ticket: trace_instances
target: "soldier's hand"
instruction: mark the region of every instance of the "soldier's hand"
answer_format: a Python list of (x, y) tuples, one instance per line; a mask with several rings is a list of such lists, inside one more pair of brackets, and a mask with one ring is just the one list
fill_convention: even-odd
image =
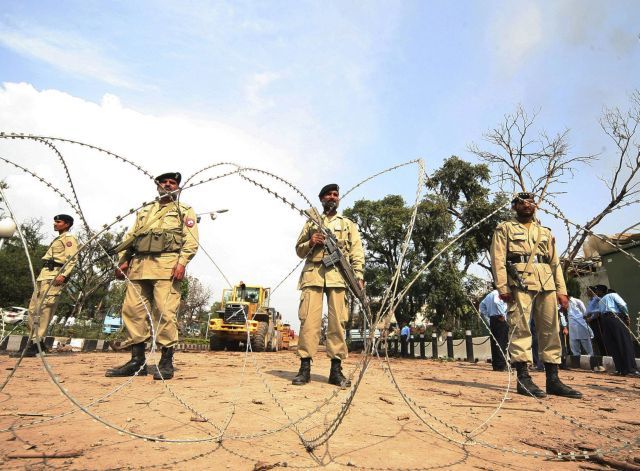
[(564, 327), (562, 331), (563, 335), (567, 336), (569, 332), (567, 327)]
[(125, 262), (119, 266), (115, 271), (115, 278), (119, 280), (125, 279), (127, 270), (128, 270), (128, 262)]
[(563, 294), (557, 294), (557, 298), (558, 302), (562, 309), (567, 310), (569, 306), (569, 299), (567, 295)]
[(317, 232), (313, 234), (312, 235), (310, 239), (310, 246), (312, 247), (316, 245), (324, 245), (325, 236), (321, 233)]
[(54, 279), (53, 284), (55, 286), (59, 286), (63, 284), (65, 282), (66, 278), (64, 275), (59, 275)]
[(499, 294), (499, 298), (503, 301), (507, 303), (509, 303), (513, 302), (513, 295), (510, 293), (505, 293), (503, 294)]
[(360, 289), (364, 291), (365, 283), (363, 279), (358, 279), (357, 281), (360, 288)]
[(172, 278), (175, 280), (179, 281), (183, 279), (185, 275), (185, 266), (181, 264), (177, 263), (172, 270)]

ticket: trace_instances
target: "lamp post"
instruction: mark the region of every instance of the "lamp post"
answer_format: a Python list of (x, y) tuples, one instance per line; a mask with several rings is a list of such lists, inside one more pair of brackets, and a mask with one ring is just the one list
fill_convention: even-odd
[(215, 221), (217, 218), (219, 213), (220, 214), (225, 213), (229, 211), (228, 209), (221, 209), (217, 210), (206, 212), (196, 214), (198, 224), (201, 220), (201, 217), (205, 215), (209, 215), (212, 221)]
[(0, 249), (1, 249), (6, 239), (11, 238), (14, 234), (16, 230), (16, 225), (12, 218), (2, 218), (0, 221)]

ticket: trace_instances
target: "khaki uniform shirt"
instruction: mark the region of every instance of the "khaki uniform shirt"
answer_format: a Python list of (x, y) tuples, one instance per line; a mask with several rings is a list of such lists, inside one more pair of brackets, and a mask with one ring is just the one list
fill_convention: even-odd
[[(306, 221), (296, 243), (296, 253), (301, 258), (307, 258), (298, 283), (298, 290), (308, 286), (323, 287), (346, 287), (346, 283), (336, 266), (328, 268), (323, 265), (322, 259), (325, 254), (324, 245), (310, 246), (310, 240), (313, 233), (317, 232), (317, 225), (311, 221)], [(322, 225), (335, 234), (339, 245), (353, 269), (357, 279), (363, 279), (364, 267), (364, 253), (360, 235), (356, 225), (346, 217), (337, 214), (330, 218), (322, 214)]]
[[(163, 210), (163, 206), (158, 201), (144, 207), (137, 212), (135, 223), (124, 237), (125, 240), (140, 229), (145, 228), (144, 232), (155, 230), (166, 230), (181, 236), (181, 247), (177, 245), (177, 250), (173, 251), (154, 254), (136, 254), (131, 248), (119, 253), (119, 265), (129, 260), (128, 278), (132, 280), (151, 279), (171, 279), (172, 271), (176, 264), (186, 265), (196, 254), (198, 247), (198, 231), (196, 215), (192, 207), (181, 202), (168, 202), (168, 210), (162, 217), (155, 219), (159, 212)], [(149, 220), (154, 222), (148, 224)]]
[[(506, 271), (506, 263), (509, 255), (523, 255), (526, 261), (514, 264), (525, 286), (532, 291), (555, 291), (559, 294), (567, 294), (565, 283), (562, 270), (555, 246), (555, 239), (552, 235), (551, 230), (534, 221), (527, 227), (515, 219), (499, 224), (494, 233), (491, 248), (492, 269), (496, 286), (500, 294), (510, 293), (510, 287), (516, 286), (516, 283)], [(534, 257), (531, 264), (527, 263), (529, 257), (532, 252), (536, 255), (548, 258), (549, 263), (538, 262)]]
[(45, 260), (52, 260), (56, 263), (63, 264), (70, 260), (66, 266), (62, 267), (55, 267), (51, 271), (47, 267), (43, 267), (37, 279), (39, 281), (55, 279), (57, 276), (62, 275), (68, 278), (76, 263), (75, 255), (78, 251), (78, 242), (75, 236), (71, 234), (67, 231), (57, 236), (51, 243), (42, 259)]

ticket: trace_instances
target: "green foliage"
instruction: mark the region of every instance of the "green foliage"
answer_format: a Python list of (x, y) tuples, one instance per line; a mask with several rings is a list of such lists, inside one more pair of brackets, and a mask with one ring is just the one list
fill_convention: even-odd
[[(33, 291), (33, 285), (29, 265), (21, 239), (17, 235), (7, 240), (0, 251), (0, 298), (0, 307), (11, 306), (27, 306)], [(30, 258), (33, 263), (36, 279), (42, 267), (42, 258), (48, 246), (43, 244), (42, 221), (34, 219), (20, 225), (21, 230), (24, 235)]]
[[(489, 171), (486, 165), (473, 165), (454, 156), (445, 161), (428, 182), (428, 188), (434, 190), (419, 203), (413, 232), (400, 269), (400, 279), (406, 284), (457, 234), (472, 226), (506, 203), (506, 195), (497, 195), (492, 201), (489, 189)], [(485, 282), (467, 273), (471, 265), (479, 261), (489, 248), (493, 231), (497, 223), (509, 216), (506, 209), (489, 218), (435, 260), (425, 272), (420, 275), (395, 310), (396, 319), (400, 324), (414, 319), (419, 311), (427, 308), (427, 315), (434, 324), (441, 329), (454, 330), (475, 325), (475, 312), (469, 303), (469, 297), (475, 297), (485, 286)], [(365, 275), (368, 293), (374, 301), (379, 299), (388, 286), (398, 266), (406, 233), (411, 219), (412, 210), (399, 195), (389, 195), (378, 201), (359, 200), (343, 213), (359, 225), (367, 256)]]
[(576, 298), (580, 298), (581, 291), (581, 287), (578, 278), (574, 277), (568, 277), (566, 283), (567, 291), (569, 296)]

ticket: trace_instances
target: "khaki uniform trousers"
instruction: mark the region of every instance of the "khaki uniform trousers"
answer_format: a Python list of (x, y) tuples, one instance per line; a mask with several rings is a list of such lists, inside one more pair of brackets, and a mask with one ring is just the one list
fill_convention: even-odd
[(509, 304), (507, 320), (509, 324), (511, 340), (509, 346), (509, 353), (512, 362), (532, 362), (530, 319), (533, 315), (537, 334), (540, 358), (544, 363), (561, 364), (561, 347), (559, 335), (559, 322), (557, 310), (556, 291), (524, 291), (513, 287), (511, 288), (515, 301)]
[(313, 358), (317, 351), (320, 339), (322, 315), (323, 292), (326, 293), (328, 308), (328, 320), (326, 344), (327, 356), (332, 359), (345, 359), (348, 354), (344, 333), (344, 325), (348, 319), (348, 312), (345, 295), (347, 290), (343, 288), (304, 287), (302, 291), (299, 312), (299, 318), (301, 322), (301, 329), (298, 344), (298, 355), (302, 358)]
[(36, 281), (36, 287), (31, 298), (28, 310), (29, 311), (28, 322), (30, 329), (33, 329), (35, 316), (39, 312), (40, 316), (37, 331), (30, 335), (32, 339), (37, 338), (43, 339), (45, 335), (50, 321), (57, 307), (59, 297), (62, 291), (63, 285), (57, 286), (53, 285), (54, 279), (46, 279), (48, 280)]
[(149, 323), (149, 312), (153, 323), (153, 331), (156, 336), (156, 343), (161, 346), (168, 347), (172, 346), (178, 342), (178, 332), (176, 314), (180, 301), (180, 282), (169, 280), (131, 280), (127, 288), (122, 310), (122, 315), (127, 337), (124, 344), (126, 346), (136, 344), (147, 341), (151, 336), (151, 329)]

